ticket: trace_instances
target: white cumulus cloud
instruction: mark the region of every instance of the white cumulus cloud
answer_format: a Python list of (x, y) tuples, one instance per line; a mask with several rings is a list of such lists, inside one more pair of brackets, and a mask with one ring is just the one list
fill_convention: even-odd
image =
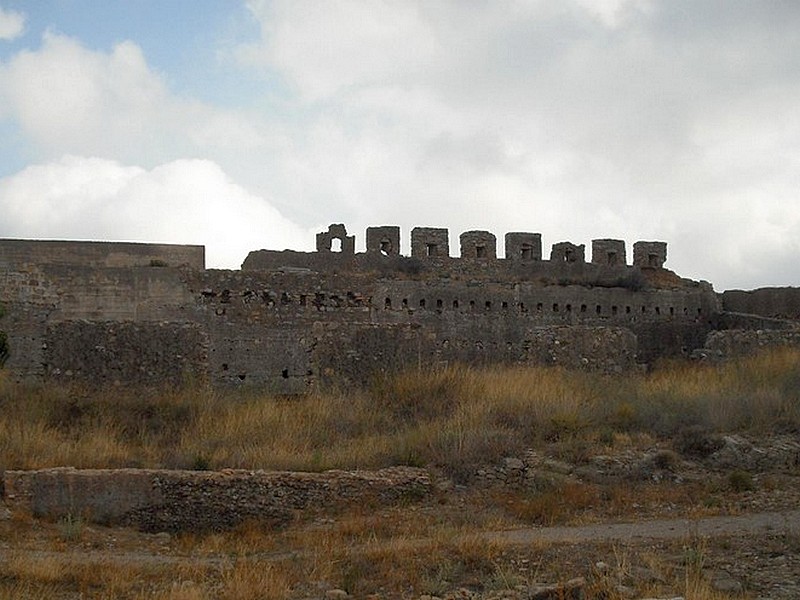
[(0, 112), (12, 117), (41, 153), (49, 157), (56, 157), (66, 153), (107, 157), (128, 162), (155, 164), (182, 155), (194, 155), (210, 148), (235, 147), (241, 150), (258, 146), (260, 137), (241, 115), (207, 106), (195, 100), (178, 97), (170, 91), (162, 75), (150, 68), (140, 47), (132, 41), (119, 42), (108, 52), (90, 50), (77, 39), (46, 31), (39, 49), (20, 51), (0, 67)]
[(1, 237), (112, 240), (205, 244), (208, 266), (220, 268), (238, 268), (249, 251), (257, 249), (308, 249), (314, 235), (286, 219), (263, 198), (254, 195), (232, 182), (216, 164), (207, 160), (176, 160), (148, 170), (137, 166), (126, 166), (109, 159), (65, 156), (55, 162), (30, 166), (13, 175), (0, 179), (0, 211), (4, 216), (0, 229)]
[(21, 13), (11, 10), (6, 10), (0, 7), (0, 40), (12, 41), (23, 34), (25, 27), (25, 16)]

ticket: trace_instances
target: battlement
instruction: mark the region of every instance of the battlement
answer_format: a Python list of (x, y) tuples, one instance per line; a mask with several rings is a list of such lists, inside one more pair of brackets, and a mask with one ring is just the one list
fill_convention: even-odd
[[(421, 259), (443, 259), (450, 258), (449, 230), (445, 228), (415, 227), (410, 236), (411, 257)], [(505, 259), (517, 261), (542, 261), (542, 234), (529, 232), (510, 232), (505, 235)], [(466, 231), (459, 236), (461, 259), (498, 260), (496, 236), (491, 231)], [(367, 227), (366, 234), (366, 252), (374, 255), (399, 256), (401, 239), (399, 226)], [(317, 234), (317, 253), (330, 254), (335, 244), (342, 256), (355, 255), (356, 237), (348, 234), (344, 224), (331, 224), (328, 230)], [(627, 265), (625, 241), (613, 239), (594, 239), (592, 243), (592, 263), (607, 266), (623, 266)], [(667, 256), (665, 242), (637, 241), (634, 245), (633, 266), (648, 268), (663, 268)], [(564, 241), (552, 245), (549, 261), (563, 263), (585, 263), (585, 245)]]

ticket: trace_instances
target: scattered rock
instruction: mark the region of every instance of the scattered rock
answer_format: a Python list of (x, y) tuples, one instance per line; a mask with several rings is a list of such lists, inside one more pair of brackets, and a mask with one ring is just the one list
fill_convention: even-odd
[(744, 591), (744, 587), (741, 582), (724, 573), (723, 575), (714, 578), (711, 582), (712, 588), (716, 591), (726, 593), (740, 593)]
[(525, 465), (523, 461), (518, 458), (509, 457), (505, 459), (504, 463), (507, 470), (521, 471), (525, 469)]
[(585, 596), (586, 580), (582, 577), (578, 577), (570, 580), (563, 584), (536, 586), (529, 588), (527, 597), (531, 600), (582, 600)]
[(757, 446), (742, 436), (736, 435), (723, 436), (722, 447), (708, 457), (707, 462), (712, 468), (723, 469), (738, 469), (758, 472), (772, 470), (776, 467), (795, 468), (800, 464), (800, 443), (794, 438), (787, 436), (778, 436), (761, 442), (767, 447)]

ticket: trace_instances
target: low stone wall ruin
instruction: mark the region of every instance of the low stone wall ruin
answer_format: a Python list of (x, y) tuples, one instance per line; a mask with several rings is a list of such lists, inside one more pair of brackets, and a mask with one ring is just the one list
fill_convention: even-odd
[(382, 505), (421, 499), (431, 492), (431, 481), (426, 470), (407, 467), (395, 467), (375, 471), (334, 471), (315, 473), (227, 470), (216, 472), (126, 469), (116, 470), (81, 470), (70, 468), (59, 468), (34, 471), (5, 471), (4, 478), (5, 502), (9, 509), (48, 519), (78, 517), (98, 524), (132, 526), (146, 532), (217, 531), (229, 529), (249, 520), (272, 525), (287, 523), (296, 511), (327, 511), (347, 505), (377, 503)]
[(731, 290), (723, 292), (720, 296), (724, 312), (731, 312), (752, 314), (777, 319), (783, 319), (800, 320), (800, 288), (794, 287), (777, 287), (773, 288), (763, 288), (751, 291)]
[(707, 359), (725, 359), (752, 355), (769, 348), (782, 347), (791, 347), (800, 348), (800, 331), (796, 330), (738, 330), (713, 331), (709, 334), (706, 341), (705, 348), (701, 351)]

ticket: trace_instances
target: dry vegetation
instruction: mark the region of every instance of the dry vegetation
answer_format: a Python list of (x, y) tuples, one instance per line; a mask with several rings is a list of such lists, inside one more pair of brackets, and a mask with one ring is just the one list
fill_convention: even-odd
[(328, 391), (295, 398), (272, 398), (246, 391), (226, 392), (197, 389), (169, 392), (116, 390), (99, 393), (72, 387), (23, 386), (0, 378), (0, 468), (21, 469), (68, 465), (83, 467), (225, 468), (321, 470), (333, 468), (373, 468), (398, 464), (438, 466), (457, 479), (466, 479), (475, 465), (544, 446), (575, 455), (595, 444), (608, 444), (640, 434), (671, 439), (685, 431), (770, 433), (797, 430), (800, 425), (800, 351), (783, 350), (719, 367), (684, 362), (662, 365), (649, 373), (609, 377), (550, 368), (471, 369), (456, 367), (425, 373), (413, 373), (376, 380), (368, 390)]
[[(114, 390), (103, 394), (74, 387), (25, 386), (0, 378), (0, 470), (56, 466), (218, 469), (225, 468), (319, 470), (334, 468), (373, 468), (400, 464), (427, 466), (467, 486), (459, 492), (443, 492), (424, 505), (377, 510), (366, 507), (323, 519), (304, 517), (282, 531), (267, 531), (254, 524), (228, 534), (171, 537), (166, 543), (153, 536), (90, 527), (78, 521), (49, 524), (20, 520), (0, 521), (0, 550), (7, 547), (9, 560), (0, 561), (0, 598), (148, 598), (171, 599), (312, 597), (338, 587), (356, 596), (407, 597), (442, 593), (459, 586), (501, 591), (540, 580), (559, 581), (587, 570), (587, 553), (544, 545), (525, 548), (522, 554), (476, 537), (480, 531), (529, 524), (556, 524), (629, 515), (634, 500), (643, 509), (670, 504), (692, 509), (720, 506), (721, 497), (747, 493), (754, 485), (749, 473), (731, 474), (725, 489), (708, 483), (654, 486), (649, 483), (609, 485), (569, 482), (535, 492), (470, 487), (476, 468), (532, 449), (576, 463), (609, 448), (664, 441), (675, 450), (659, 457), (667, 466), (681, 456), (703, 455), (716, 434), (731, 432), (759, 435), (800, 430), (800, 351), (781, 350), (722, 366), (682, 363), (661, 364), (651, 372), (612, 377), (544, 368), (450, 369), (376, 379), (367, 390), (331, 390), (295, 398), (272, 398), (242, 390), (235, 393), (197, 389), (168, 392)], [(696, 563), (705, 549), (687, 542), (662, 550), (685, 557), (657, 567), (666, 585), (691, 600), (714, 600), (731, 597), (709, 589)], [(631, 564), (657, 563), (644, 549), (595, 548), (605, 562), (612, 561), (616, 578)], [(606, 574), (592, 573), (591, 598), (617, 598)], [(144, 557), (141, 561), (114, 561), (114, 553), (133, 548)], [(109, 556), (101, 567), (84, 561), (86, 552)], [(629, 552), (625, 559), (612, 560), (620, 551)]]

